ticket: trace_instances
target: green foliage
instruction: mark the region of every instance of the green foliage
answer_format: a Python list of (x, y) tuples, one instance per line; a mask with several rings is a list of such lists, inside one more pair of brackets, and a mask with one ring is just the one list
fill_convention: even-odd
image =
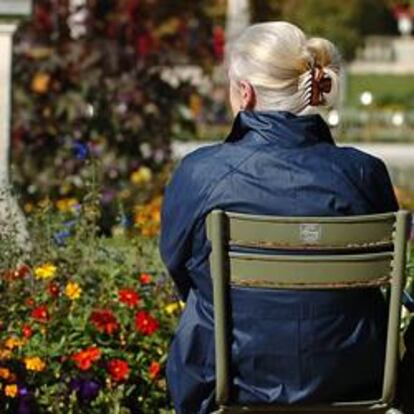
[(59, 212), (50, 202), (45, 202), (30, 215), (29, 221), (33, 244), (30, 260), (22, 264), (20, 254), (3, 240), (0, 262), (0, 292), (2, 299), (0, 306), (0, 412), (15, 413), (24, 406), (41, 413), (138, 413), (170, 413), (163, 371), (168, 347), (181, 306), (165, 273), (158, 254), (157, 237), (131, 236), (120, 234), (111, 238), (99, 236), (97, 224), (99, 201), (97, 192), (92, 189), (82, 203), (65, 212)]

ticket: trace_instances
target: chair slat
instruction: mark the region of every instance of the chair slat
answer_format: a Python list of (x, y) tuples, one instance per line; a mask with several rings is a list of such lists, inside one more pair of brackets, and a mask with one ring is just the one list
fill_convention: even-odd
[(298, 289), (314, 289), (327, 288), (331, 289), (347, 287), (378, 286), (390, 283), (392, 253), (380, 253), (359, 255), (305, 256), (301, 255), (285, 256), (273, 256), (267, 255), (229, 252), (231, 283), (238, 285), (273, 288)]
[(291, 217), (253, 216), (236, 213), (226, 213), (228, 220), (229, 243), (244, 246), (254, 246), (280, 248), (306, 248), (310, 249), (319, 247), (334, 248), (348, 248), (360, 246), (392, 246), (392, 234), (394, 229), (395, 217), (393, 213), (370, 216), (328, 217), (324, 218), (308, 217)]

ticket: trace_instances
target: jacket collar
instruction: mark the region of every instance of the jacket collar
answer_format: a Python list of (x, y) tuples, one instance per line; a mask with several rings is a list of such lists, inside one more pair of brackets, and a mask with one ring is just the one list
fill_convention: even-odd
[(329, 128), (320, 115), (306, 115), (298, 116), (289, 112), (279, 111), (242, 111), (236, 116), (231, 132), (224, 142), (235, 142), (244, 138), (246, 134), (252, 132), (257, 134), (266, 140), (277, 144), (284, 147), (289, 147), (306, 146), (322, 142), (334, 144)]

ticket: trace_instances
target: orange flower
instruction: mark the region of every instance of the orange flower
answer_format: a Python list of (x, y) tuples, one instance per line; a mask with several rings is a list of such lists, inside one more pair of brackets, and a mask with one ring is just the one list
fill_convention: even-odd
[(151, 316), (148, 312), (144, 311), (140, 311), (136, 313), (135, 320), (135, 326), (136, 328), (141, 334), (149, 336), (151, 335), (158, 329), (159, 325), (156, 319)]
[(76, 364), (79, 369), (85, 371), (90, 369), (93, 363), (94, 362), (100, 359), (101, 355), (101, 351), (96, 347), (92, 346), (73, 355), (71, 358)]
[(39, 72), (35, 74), (36, 75), (32, 78), (31, 87), (32, 91), (39, 94), (43, 94), (47, 92), (49, 89), (49, 87), (51, 80), (50, 74)]
[(112, 379), (117, 382), (122, 381), (128, 377), (130, 370), (127, 362), (121, 359), (113, 359), (108, 362), (107, 369), (108, 373), (110, 374)]
[(102, 309), (104, 310), (97, 310), (93, 311), (90, 317), (90, 321), (95, 327), (98, 331), (110, 335), (117, 331), (119, 329), (119, 325), (116, 318), (110, 310)]
[(9, 369), (7, 368), (0, 368), (0, 378), (7, 380), (11, 377), (11, 373)]
[(159, 374), (160, 372), (161, 366), (158, 362), (154, 361), (152, 361), (149, 368), (149, 376), (151, 379), (155, 379)]
[(10, 350), (13, 350), (14, 348), (18, 348), (22, 346), (23, 345), (23, 341), (21, 339), (14, 337), (9, 337), (5, 342), (5, 347)]
[(41, 358), (37, 357), (27, 357), (23, 359), (27, 370), (39, 372), (43, 371), (46, 367), (46, 364)]
[(160, 225), (160, 214), (162, 199), (161, 197), (157, 197), (150, 202), (144, 205), (139, 205), (134, 208), (134, 221), (135, 225), (143, 236), (153, 237), (159, 233)]
[(4, 389), (4, 392), (7, 397), (14, 398), (18, 395), (18, 386), (15, 384), (9, 384), (11, 385), (6, 385)]
[(121, 289), (118, 294), (118, 298), (121, 303), (123, 303), (129, 307), (133, 308), (137, 305), (140, 299), (139, 295), (132, 289)]
[(150, 274), (146, 273), (142, 273), (139, 277), (139, 279), (140, 283), (144, 285), (147, 284), (151, 283), (152, 279), (152, 276)]
[(0, 360), (7, 360), (11, 358), (12, 354), (12, 352), (10, 350), (6, 349), (1, 349), (0, 347)]

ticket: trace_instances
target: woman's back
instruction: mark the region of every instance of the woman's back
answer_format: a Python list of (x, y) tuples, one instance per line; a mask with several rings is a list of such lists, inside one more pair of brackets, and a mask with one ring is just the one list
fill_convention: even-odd
[[(185, 297), (191, 289), (190, 297), (170, 352), (168, 370), (169, 386), (176, 401), (186, 408), (179, 412), (191, 412), (195, 400), (211, 401), (214, 385), (213, 323), (211, 285), (208, 260), (210, 249), (205, 232), (205, 216), (215, 208), (246, 213), (301, 216), (322, 216), (370, 214), (397, 209), (386, 169), (379, 160), (353, 149), (339, 148), (333, 143), (329, 130), (318, 115), (297, 117), (288, 113), (268, 112), (244, 112), (236, 120), (232, 133), (225, 143), (196, 151), (184, 160), (167, 190), (162, 220), (170, 224), (162, 233), (161, 250), (174, 275), (173, 262), (180, 262), (184, 269), (177, 269), (177, 280), (189, 282), (182, 292)], [(361, 392), (374, 391), (381, 378), (385, 317), (381, 294), (376, 290), (358, 290), (346, 292), (287, 292), (267, 290), (252, 293), (249, 289), (233, 290), (234, 341), (233, 345), (234, 391), (237, 398), (243, 401), (282, 402), (317, 401), (356, 397)]]
[[(330, 101), (338, 83), (334, 65), (324, 68), (332, 60), (328, 57), (331, 47), (328, 41), (309, 42), (299, 29), (286, 23), (268, 23), (250, 27), (239, 43), (234, 46), (230, 71), (232, 108), (237, 115), (231, 133), (224, 143), (197, 150), (183, 160), (166, 190), (162, 214), (161, 255), (186, 305), (170, 350), (167, 368), (168, 386), (178, 414), (208, 414), (214, 406), (214, 348), (212, 286), (209, 265), (210, 244), (206, 237), (205, 218), (215, 208), (243, 213), (291, 216), (335, 216), (379, 213), (398, 209), (387, 172), (381, 161), (354, 149), (336, 147), (328, 127), (319, 115), (309, 113), (309, 107)], [(242, 402), (279, 402), (324, 401), (368, 396), (377, 391), (381, 378), (385, 320), (382, 296), (378, 290), (354, 290), (346, 292), (251, 290), (247, 288), (232, 289), (232, 316), (233, 328), (232, 359), (233, 397)]]

